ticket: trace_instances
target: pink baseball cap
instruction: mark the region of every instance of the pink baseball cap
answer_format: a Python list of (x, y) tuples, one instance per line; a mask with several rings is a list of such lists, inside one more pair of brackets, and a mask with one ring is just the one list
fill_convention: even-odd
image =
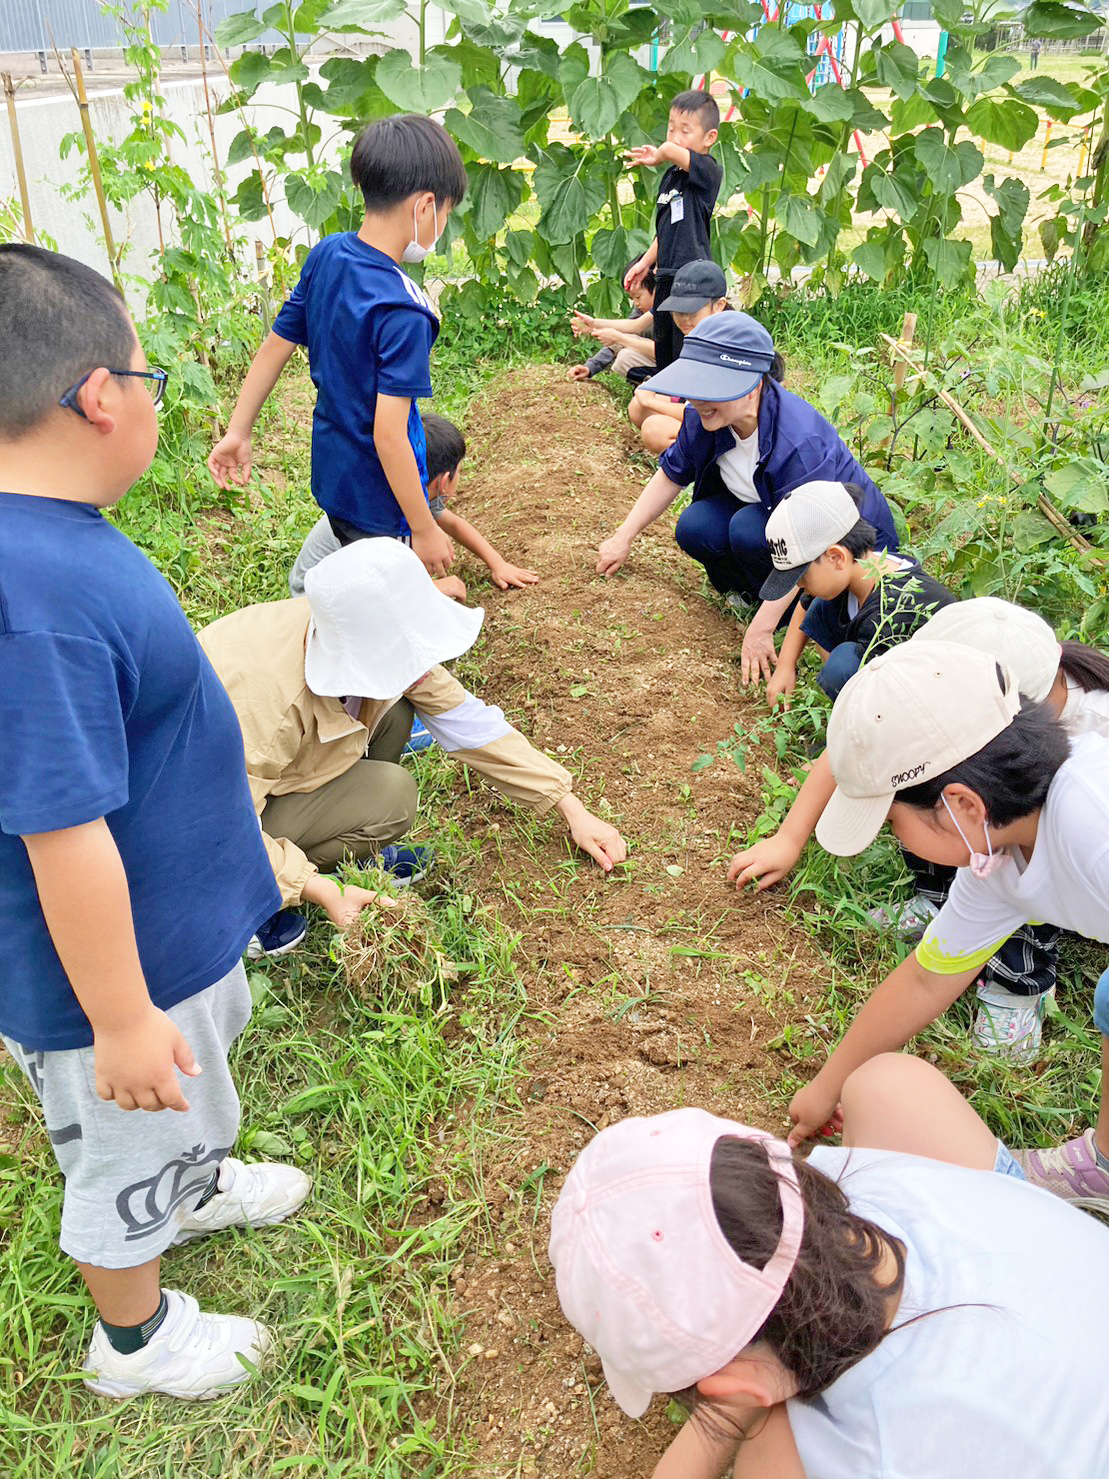
[[(804, 1223), (803, 1205), (790, 1152), (783, 1141), (696, 1108), (685, 1108), (648, 1118), (631, 1118), (602, 1131), (581, 1153), (567, 1178), (553, 1212), (549, 1249), (563, 1314), (600, 1356), (612, 1396), (631, 1418), (643, 1416), (656, 1392), (680, 1392), (725, 1366), (752, 1341), (776, 1305), (797, 1259)], [(762, 1269), (743, 1263), (724, 1236), (714, 1212), (710, 1183), (711, 1155), (722, 1136), (762, 1142), (778, 1179), (784, 1227), (777, 1250)]]

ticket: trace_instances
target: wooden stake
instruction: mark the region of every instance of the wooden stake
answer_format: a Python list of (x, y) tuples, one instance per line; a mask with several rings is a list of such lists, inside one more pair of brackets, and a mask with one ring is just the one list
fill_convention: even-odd
[(264, 334), (268, 334), (271, 326), (271, 305), (269, 292), (268, 271), (264, 247), (261, 240), (255, 239), (256, 277), (261, 290), (262, 318)]
[[(905, 313), (898, 343), (908, 351), (911, 347), (913, 342), (917, 320), (917, 315), (912, 312)], [(908, 368), (906, 361), (902, 358), (897, 358), (894, 368), (894, 384), (895, 390), (898, 395), (902, 392)]]
[(23, 229), (25, 239), (28, 244), (34, 244), (35, 237), (32, 219), (29, 193), (25, 170), (15, 102), (15, 91), (11, 74), (4, 72), (2, 76), (3, 89), (5, 94), (18, 184), (21, 201)]
[(1041, 159), (1040, 172), (1044, 172), (1046, 168), (1052, 129), (1052, 120), (1049, 119), (1046, 124), (1045, 141)]
[[(1109, 560), (1109, 555), (1097, 550), (1073, 528), (1065, 517), (1041, 491), (1036, 501), (1039, 510), (1074, 547), (1100, 560)], [(967, 413), (949, 392), (941, 387), (935, 387), (937, 398), (948, 408), (993, 461), (1001, 461), (999, 452), (982, 433)], [(879, 335), (889, 347), (891, 354), (905, 362), (906, 367), (922, 378), (926, 376), (935, 383), (937, 378), (933, 372), (919, 365), (904, 347), (890, 336), (883, 333)]]
[(109, 263), (116, 286), (122, 291), (115, 246), (103, 184), (80, 60), (76, 48), (71, 48), (71, 54), (76, 94), (87, 150), (90, 169), (99, 206)]

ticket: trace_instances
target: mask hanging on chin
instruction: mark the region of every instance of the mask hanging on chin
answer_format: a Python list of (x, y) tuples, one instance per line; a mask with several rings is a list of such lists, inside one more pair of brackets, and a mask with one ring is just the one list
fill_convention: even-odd
[(417, 221), (417, 209), (415, 203), (413, 209), (413, 237), (402, 253), (402, 261), (409, 264), (417, 264), (423, 261), (434, 248), (438, 241), (440, 233), (437, 217), (437, 207), (433, 199), (433, 216), (434, 234), (432, 243), (427, 246), (420, 245)]
[(946, 796), (941, 795), (941, 799), (952, 822), (970, 854), (969, 867), (972, 874), (976, 879), (986, 879), (1006, 861), (1005, 852), (994, 852), (990, 836), (988, 822), (983, 824), (984, 834), (987, 850), (985, 854), (973, 850), (970, 843), (946, 800)]

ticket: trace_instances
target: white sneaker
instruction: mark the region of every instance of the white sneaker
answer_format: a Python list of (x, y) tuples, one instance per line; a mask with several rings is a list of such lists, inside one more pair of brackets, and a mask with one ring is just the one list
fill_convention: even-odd
[(972, 1031), (972, 1039), (982, 1049), (1020, 1064), (1032, 1063), (1038, 1055), (1041, 1047), (1043, 1018), (1046, 999), (1052, 992), (1031, 996), (1012, 993), (997, 985), (979, 984), (977, 989), (978, 1009)]
[(300, 1208), (314, 1184), (309, 1176), (296, 1167), (275, 1163), (244, 1163), (234, 1157), (226, 1157), (218, 1168), (218, 1192), (202, 1207), (191, 1212), (183, 1219), (173, 1247), (230, 1227), (248, 1227), (256, 1230), (282, 1222)]
[(187, 1400), (210, 1400), (250, 1380), (254, 1374), (239, 1357), (260, 1366), (273, 1340), (265, 1326), (240, 1316), (201, 1313), (196, 1300), (175, 1290), (164, 1290), (169, 1307), (164, 1322), (145, 1347), (129, 1355), (113, 1349), (102, 1326), (98, 1321), (83, 1367), (86, 1387), (100, 1395), (121, 1399), (148, 1393), (159, 1393)]
[(938, 907), (924, 896), (917, 894), (903, 904), (887, 907), (879, 906), (866, 910), (868, 917), (882, 930), (893, 930), (905, 941), (917, 941), (922, 938), (929, 924), (938, 914)]

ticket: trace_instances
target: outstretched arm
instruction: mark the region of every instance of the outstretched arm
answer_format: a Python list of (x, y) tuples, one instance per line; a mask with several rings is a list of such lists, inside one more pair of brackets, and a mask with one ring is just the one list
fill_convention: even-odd
[(608, 576), (618, 571), (626, 559), (635, 538), (670, 506), (681, 491), (681, 487), (672, 481), (660, 467), (648, 483), (618, 530), (599, 547), (596, 573)]
[(209, 454), (207, 465), (212, 476), (220, 487), (226, 489), (233, 483), (242, 486), (249, 480), (252, 461), (251, 435), (258, 415), (297, 346), (271, 331), (256, 354), (244, 380), (227, 432)]
[(498, 589), (519, 588), (539, 582), (538, 573), (514, 565), (503, 557), (474, 526), (451, 510), (445, 509), (437, 518), (438, 526), (452, 538), (473, 553), (487, 565)]
[(730, 863), (727, 876), (741, 890), (756, 879), (759, 892), (778, 882), (794, 867), (832, 795), (836, 785), (825, 750), (813, 764), (777, 833), (762, 839), (746, 850), (736, 854)]

